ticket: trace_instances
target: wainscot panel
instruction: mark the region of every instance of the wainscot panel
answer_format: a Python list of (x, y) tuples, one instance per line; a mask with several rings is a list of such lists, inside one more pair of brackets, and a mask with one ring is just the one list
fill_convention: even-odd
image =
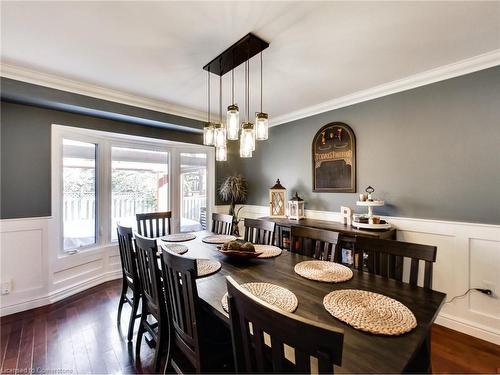
[(11, 288), (9, 293), (1, 296), (0, 303), (0, 316), (3, 316), (52, 303), (99, 284), (103, 282), (119, 278), (122, 276), (117, 246), (109, 246), (100, 250), (79, 253), (59, 258), (53, 242), (49, 238), (48, 233), (53, 220), (50, 216), (40, 218), (12, 219), (0, 221), (1, 248), (0, 252), (1, 270), (1, 283), (10, 282)]
[[(398, 240), (438, 246), (437, 261), (434, 268), (433, 289), (447, 293), (447, 301), (466, 292), (470, 288), (487, 288), (494, 289), (494, 295), (489, 297), (474, 291), (465, 296), (444, 305), (435, 323), (437, 323), (462, 332), (500, 345), (500, 225), (495, 225), (396, 217), (382, 217), (398, 228)], [(240, 213), (240, 217), (257, 218), (269, 215), (269, 208), (265, 206), (245, 205)], [(306, 217), (314, 219), (338, 221), (340, 217), (340, 212), (334, 212), (306, 210)], [(228, 213), (228, 206), (216, 206), (216, 212)], [(240, 234), (244, 224), (240, 223)]]

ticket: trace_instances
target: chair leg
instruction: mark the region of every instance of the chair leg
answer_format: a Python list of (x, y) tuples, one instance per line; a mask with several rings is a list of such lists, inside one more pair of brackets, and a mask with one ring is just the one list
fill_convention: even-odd
[(154, 359), (153, 364), (154, 362), (154, 372), (157, 373), (159, 372), (161, 363), (161, 357), (163, 346), (164, 336), (163, 338), (162, 326), (160, 322), (158, 322), (158, 333), (156, 339), (156, 343)]
[(139, 304), (139, 300), (140, 298), (138, 293), (134, 293), (133, 298), (133, 304), (129, 322), (128, 333), (127, 339), (130, 341), (132, 340), (134, 327), (138, 308)]
[(123, 278), (122, 289), (122, 291), (120, 295), (120, 300), (118, 308), (117, 319), (117, 324), (120, 325), (121, 323), (121, 314), (123, 305), (125, 301), (125, 298), (128, 287), (126, 282), (125, 278)]
[(137, 335), (136, 344), (136, 358), (139, 358), (140, 356), (141, 347), (142, 339), (144, 332), (144, 327), (145, 321), (144, 323), (144, 318), (146, 315), (143, 310), (143, 312), (140, 321), (139, 327)]

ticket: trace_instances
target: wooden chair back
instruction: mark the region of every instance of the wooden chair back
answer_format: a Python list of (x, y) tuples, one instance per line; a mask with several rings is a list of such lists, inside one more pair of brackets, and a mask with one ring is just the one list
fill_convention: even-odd
[(436, 260), (437, 251), (437, 247), (433, 246), (390, 240), (360, 237), (357, 237), (355, 245), (355, 256), (358, 258), (357, 265), (358, 270), (365, 271), (385, 277), (403, 281), (403, 268), (404, 258), (411, 259), (409, 277), (409, 284), (417, 287), (419, 274), (420, 260), (424, 261), (424, 270), (423, 287), (432, 289), (432, 282), (433, 264)]
[(153, 315), (156, 319), (160, 319), (162, 315), (164, 303), (161, 280), (161, 271), (158, 264), (157, 257), (158, 250), (156, 240), (144, 237), (137, 234), (135, 236), (135, 247), (137, 256), (137, 260), (142, 290), (143, 304), (147, 304), (147, 312)]
[(207, 216), (206, 207), (200, 207), (200, 219), (199, 217), (200, 224), (203, 230), (206, 230), (207, 228)]
[(232, 235), (233, 229), (233, 216), (228, 214), (212, 213), (212, 224), (211, 231), (216, 234)]
[(137, 228), (137, 232), (142, 236), (150, 238), (155, 238), (167, 235), (171, 233), (171, 211), (167, 211), (165, 212), (159, 212), (136, 214)]
[(122, 226), (118, 224), (117, 227), (117, 233), (122, 269), (124, 278), (127, 278), (127, 281), (137, 287), (140, 285), (135, 285), (138, 283), (139, 279), (137, 264), (136, 259), (136, 255), (133, 246), (133, 237), (132, 228)]
[[(227, 277), (228, 302), (236, 370), (239, 373), (312, 373), (311, 356), (317, 359), (317, 372), (322, 373), (334, 373), (334, 365), (341, 366), (343, 342), (343, 331), (283, 311), (258, 299), (235, 282), (231, 277)], [(284, 344), (292, 348), (294, 352), (294, 360), (286, 353)]]
[(305, 227), (291, 226), (291, 232), (290, 251), (299, 253), (320, 260), (334, 261), (336, 257), (336, 248), (338, 241), (338, 233), (331, 231)]
[(245, 241), (246, 241), (258, 244), (271, 245), (274, 243), (274, 235), (276, 223), (264, 220), (254, 219), (245, 218), (244, 222), (245, 230), (244, 237)]
[(163, 280), (166, 293), (167, 302), (169, 307), (171, 323), (173, 327), (173, 337), (176, 347), (181, 351), (191, 364), (197, 371), (201, 371), (200, 345), (199, 342), (199, 303), (196, 283), (197, 267), (196, 259), (192, 259), (175, 254), (166, 250), (162, 250), (162, 256)]

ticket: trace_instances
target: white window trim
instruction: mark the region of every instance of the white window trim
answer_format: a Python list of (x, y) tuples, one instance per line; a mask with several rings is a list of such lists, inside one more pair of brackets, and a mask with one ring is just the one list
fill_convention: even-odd
[(52, 169), (51, 178), (52, 187), (51, 191), (52, 221), (50, 230), (51, 246), (53, 250), (53, 259), (62, 263), (67, 263), (69, 259), (92, 257), (105, 251), (111, 247), (116, 248), (116, 243), (111, 242), (111, 194), (97, 194), (96, 206), (97, 238), (95, 244), (77, 249), (76, 253), (66, 253), (63, 248), (62, 191), (63, 181), (62, 170), (63, 154), (62, 142), (64, 138), (97, 144), (96, 172), (97, 182), (96, 191), (111, 192), (111, 177), (105, 167), (111, 166), (111, 147), (145, 148), (151, 150), (169, 152), (169, 167), (170, 189), (169, 205), (172, 212), (172, 231), (177, 233), (180, 229), (180, 153), (189, 152), (207, 152), (207, 219), (214, 212), (215, 174), (215, 160), (213, 147), (123, 134), (53, 124), (51, 133), (51, 165)]

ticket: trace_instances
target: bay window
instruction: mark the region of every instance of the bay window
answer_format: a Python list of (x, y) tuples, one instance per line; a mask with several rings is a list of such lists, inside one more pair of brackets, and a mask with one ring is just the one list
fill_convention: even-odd
[(116, 244), (116, 223), (136, 229), (135, 214), (140, 213), (162, 211), (172, 211), (172, 226), (174, 232), (183, 231), (202, 230), (207, 213), (211, 211), (214, 177), (213, 149), (208, 147), (84, 129), (53, 125), (52, 140), (53, 144), (52, 209), (56, 224), (54, 234), (59, 244), (59, 257), (83, 251), (89, 251)]

